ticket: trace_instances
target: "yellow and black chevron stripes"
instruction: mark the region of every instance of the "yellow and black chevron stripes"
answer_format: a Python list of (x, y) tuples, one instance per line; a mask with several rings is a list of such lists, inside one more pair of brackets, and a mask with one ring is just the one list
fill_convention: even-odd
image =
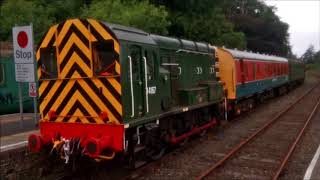
[[(120, 96), (112, 86), (105, 78), (101, 78), (91, 79), (85, 78), (87, 79), (77, 79), (57, 80), (59, 81), (52, 80), (47, 83), (41, 82), (40, 87), (45, 86), (44, 90), (39, 99), (40, 106), (40, 110), (43, 114), (45, 119), (48, 119), (48, 112), (51, 110), (55, 110), (56, 114), (62, 115), (53, 121), (60, 122), (69, 122), (71, 118), (63, 116), (86, 116), (97, 117), (95, 118), (88, 118), (84, 117), (78, 119), (82, 122), (90, 122), (103, 123), (103, 121), (98, 118), (99, 112), (105, 111), (108, 113), (110, 121), (117, 124), (121, 122), (122, 112), (122, 107), (120, 102)], [(77, 109), (83, 114), (74, 114)], [(104, 87), (102, 92), (99, 87)]]
[(114, 51), (119, 57), (120, 47), (118, 41), (112, 31), (103, 24), (93, 19), (86, 20), (72, 19), (51, 27), (42, 41), (37, 52), (38, 70), (38, 76), (41, 77), (41, 49), (52, 48), (56, 48), (56, 56), (58, 72), (57, 79), (39, 79), (39, 101), (40, 111), (44, 119), (49, 119), (49, 113), (52, 109), (58, 116), (50, 121), (61, 122), (101, 123), (105, 122), (98, 116), (102, 112), (108, 112), (109, 121), (118, 124), (122, 122), (122, 112), (120, 75), (121, 71), (119, 59), (116, 59), (115, 66), (116, 76), (110, 77), (94, 77), (93, 69), (92, 44), (94, 42), (99, 43), (99, 41), (110, 40), (114, 41)]

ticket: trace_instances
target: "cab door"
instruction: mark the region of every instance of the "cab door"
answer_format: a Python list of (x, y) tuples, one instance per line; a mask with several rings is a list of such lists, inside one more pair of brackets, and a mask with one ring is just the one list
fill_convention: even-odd
[(143, 72), (142, 76), (144, 77), (143, 80), (144, 86), (145, 92), (144, 90), (145, 102), (145, 113), (146, 115), (150, 114), (151, 115), (158, 112), (160, 110), (159, 89), (157, 81), (158, 77), (158, 66), (158, 57), (157, 53), (156, 48), (150, 46), (144, 46), (143, 53)]
[(144, 65), (143, 60), (142, 47), (137, 45), (129, 45), (129, 75), (131, 103), (131, 118), (141, 116), (145, 114), (145, 95), (144, 97), (145, 91), (144, 85), (143, 81), (144, 79), (143, 72), (144, 74), (143, 65)]

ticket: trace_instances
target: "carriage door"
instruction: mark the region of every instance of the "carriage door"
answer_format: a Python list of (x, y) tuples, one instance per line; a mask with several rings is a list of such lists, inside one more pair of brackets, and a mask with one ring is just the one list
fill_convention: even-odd
[(141, 46), (135, 45), (131, 45), (129, 49), (129, 76), (130, 88), (131, 96), (130, 94), (131, 102), (131, 106), (133, 106), (131, 110), (132, 114), (131, 113), (131, 117), (135, 117), (142, 116), (145, 112), (145, 98), (144, 75), (143, 77), (144, 71), (143, 69), (144, 65), (144, 60)]

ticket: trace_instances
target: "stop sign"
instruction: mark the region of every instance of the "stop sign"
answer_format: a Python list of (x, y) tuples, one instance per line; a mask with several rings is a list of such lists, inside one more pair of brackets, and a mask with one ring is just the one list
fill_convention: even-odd
[[(35, 80), (35, 74), (34, 57), (33, 40), (33, 36), (32, 25), (28, 26), (19, 26), (13, 27), (12, 31), (13, 43), (14, 52), (13, 52), (15, 64), (15, 73), (16, 81), (19, 82), (34, 82)], [(32, 93), (30, 95), (35, 96), (34, 88), (32, 88), (36, 86), (32, 86), (28, 88)]]
[(20, 31), (17, 36), (17, 40), (18, 44), (21, 48), (25, 48), (27, 46), (28, 42), (28, 36), (26, 32), (24, 31)]
[(32, 26), (20, 26), (18, 27), (14, 27), (12, 31), (13, 39), (14, 55), (15, 63), (33, 63), (33, 39)]

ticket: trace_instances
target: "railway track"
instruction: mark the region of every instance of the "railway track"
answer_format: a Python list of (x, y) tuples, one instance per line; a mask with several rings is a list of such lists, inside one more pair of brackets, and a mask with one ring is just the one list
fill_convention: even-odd
[(298, 99), (278, 114), (250, 136), (242, 141), (227, 153), (224, 157), (204, 171), (196, 178), (197, 180), (206, 179), (204, 178), (213, 179), (272, 179), (274, 180), (279, 178), (295, 148), (299, 142), (306, 128), (320, 105), (320, 88), (320, 84), (317, 84)]

